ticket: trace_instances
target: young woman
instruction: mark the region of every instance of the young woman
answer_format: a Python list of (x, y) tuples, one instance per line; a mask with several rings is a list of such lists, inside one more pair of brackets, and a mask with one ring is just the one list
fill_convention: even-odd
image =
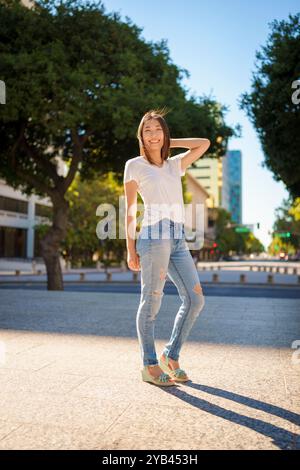
[[(184, 208), (181, 179), (187, 167), (205, 153), (210, 145), (210, 140), (202, 138), (170, 139), (169, 129), (164, 118), (164, 112), (159, 110), (150, 110), (143, 117), (138, 128), (137, 137), (139, 141), (141, 155), (127, 161), (124, 170), (124, 183), (126, 206), (126, 215), (125, 220), (127, 251), (127, 264), (132, 271), (141, 271), (141, 296), (136, 321), (137, 331), (143, 365), (142, 380), (161, 386), (171, 386), (189, 380), (184, 370), (180, 368), (178, 360), (181, 348), (204, 305), (204, 297), (195, 265), (185, 240), (184, 221)], [(175, 319), (172, 334), (162, 353), (158, 363), (154, 342), (154, 322), (161, 305), (166, 276), (175, 284), (182, 302)], [(136, 223), (137, 191), (141, 195), (144, 205), (144, 215), (140, 232), (136, 242)], [(171, 147), (182, 147), (190, 150), (168, 159)]]

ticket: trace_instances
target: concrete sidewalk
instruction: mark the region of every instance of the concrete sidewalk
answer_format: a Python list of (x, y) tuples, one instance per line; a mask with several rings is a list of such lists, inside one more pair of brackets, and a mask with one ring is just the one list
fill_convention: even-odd
[[(84, 293), (58, 291), (0, 290), (0, 377), (1, 397), (0, 418), (0, 449), (171, 449), (300, 449), (300, 358), (294, 354), (293, 341), (300, 340), (300, 300), (224, 297), (206, 297), (206, 304), (181, 352), (180, 363), (193, 381), (166, 389), (142, 381), (140, 353), (136, 333), (136, 313), (139, 302), (139, 294)], [(180, 304), (179, 296), (165, 295), (156, 322), (156, 347), (158, 356), (169, 337), (175, 315)]]
[[(268, 282), (268, 277), (269, 273), (265, 272), (246, 272), (242, 270), (235, 270), (231, 271), (223, 270), (217, 271), (213, 270), (209, 271), (204, 271), (198, 270), (198, 273), (200, 282), (213, 282), (213, 275), (218, 274), (220, 284), (225, 283), (229, 283), (240, 284), (240, 274), (246, 274), (246, 282), (242, 284), (254, 285), (255, 284), (261, 284), (270, 285)], [(78, 270), (68, 273), (63, 273), (63, 279), (65, 283), (72, 282), (107, 282), (107, 275), (103, 272)], [(22, 282), (47, 282), (47, 278), (46, 274), (34, 275), (29, 273), (27, 274), (21, 274), (17, 276), (12, 274), (6, 275), (0, 273), (0, 285), (9, 283), (14, 284)], [(300, 287), (299, 280), (297, 275), (289, 274), (273, 273), (273, 284), (276, 285)], [(112, 274), (110, 282), (137, 282), (140, 283), (140, 272), (136, 272), (137, 276), (136, 281), (133, 280), (133, 276), (134, 272), (130, 270), (123, 272), (115, 270)], [(80, 272), (84, 273), (84, 280), (80, 280)]]

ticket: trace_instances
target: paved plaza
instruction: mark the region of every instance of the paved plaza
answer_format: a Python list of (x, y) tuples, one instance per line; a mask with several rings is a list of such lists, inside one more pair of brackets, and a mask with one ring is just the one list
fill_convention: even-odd
[[(19, 289), (11, 290), (3, 288), (0, 292), (0, 377), (1, 396), (0, 419), (0, 449), (186, 449), (300, 449), (300, 356), (297, 352), (297, 339), (300, 343), (300, 314), (299, 299), (280, 299), (244, 297), (206, 297), (206, 304), (181, 352), (180, 364), (189, 374), (191, 381), (174, 387), (164, 388), (141, 381), (141, 363), (136, 331), (136, 313), (139, 302), (139, 294), (129, 293), (44, 291)], [(169, 337), (180, 300), (178, 296), (165, 294), (156, 322), (156, 347), (158, 356)]]

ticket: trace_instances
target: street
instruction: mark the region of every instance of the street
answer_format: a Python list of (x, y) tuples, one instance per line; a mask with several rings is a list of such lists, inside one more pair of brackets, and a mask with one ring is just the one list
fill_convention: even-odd
[[(218, 285), (215, 284), (202, 282), (203, 291), (206, 296), (244, 297), (275, 298), (300, 299), (300, 286), (288, 286), (280, 285), (268, 286), (264, 284), (248, 285), (235, 284), (231, 283)], [(102, 292), (136, 294), (140, 293), (140, 284), (131, 282), (116, 282), (112, 283), (103, 281), (101, 282), (65, 282), (64, 287), (64, 291), (69, 292)], [(0, 282), (0, 289), (8, 289), (17, 290), (21, 289), (36, 290), (47, 290), (47, 286), (45, 282), (20, 282), (11, 283)], [(165, 294), (178, 295), (177, 289), (171, 282), (167, 282), (164, 289)], [(300, 302), (299, 309), (300, 311)]]

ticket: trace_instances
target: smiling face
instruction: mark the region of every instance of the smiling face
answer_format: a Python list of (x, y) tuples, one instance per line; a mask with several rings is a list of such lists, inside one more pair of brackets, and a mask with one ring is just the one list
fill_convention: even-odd
[(147, 159), (152, 164), (157, 164), (167, 159), (170, 155), (170, 132), (167, 124), (164, 118), (164, 110), (157, 110), (153, 109), (144, 114), (139, 124), (136, 136), (139, 142), (140, 155)]
[(164, 132), (161, 126), (159, 121), (156, 119), (150, 119), (145, 122), (143, 128), (142, 135), (144, 144), (149, 151), (154, 150), (161, 150), (164, 143)]

